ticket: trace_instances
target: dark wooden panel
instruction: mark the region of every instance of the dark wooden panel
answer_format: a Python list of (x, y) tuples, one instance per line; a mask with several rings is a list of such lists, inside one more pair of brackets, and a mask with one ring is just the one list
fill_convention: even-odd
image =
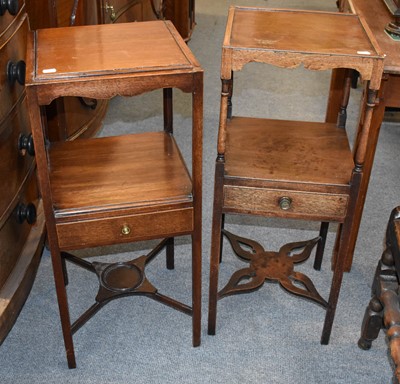
[(24, 94), (23, 100), (17, 104), (8, 117), (0, 126), (0, 151), (2, 158), (0, 165), (0, 177), (2, 181), (2, 186), (0, 189), (0, 219), (3, 214), (7, 214), (7, 208), (12, 202), (28, 175), (29, 170), (32, 168), (34, 157), (28, 154), (26, 150), (18, 150), (18, 143), (21, 135), (27, 137), (30, 133), (30, 127), (27, 112), (26, 98)]
[[(25, 13), (24, 0), (18, 0), (18, 10), (16, 14), (15, 15), (11, 14), (7, 9), (1, 17), (0, 15), (0, 38), (7, 30), (12, 29), (12, 25), (20, 16), (21, 15)], [(14, 0), (14, 4), (15, 2), (17, 0)]]
[(28, 20), (25, 14), (21, 16), (16, 24), (17, 30), (10, 34), (9, 39), (0, 46), (0, 101), (1, 99), (0, 108), (0, 121), (3, 120), (19, 99), (24, 90), (24, 86), (17, 81), (10, 82), (7, 75), (9, 63), (17, 64), (20, 61), (24, 61), (26, 54), (26, 44), (28, 32)]
[[(18, 140), (21, 133), (28, 134), (30, 130), (30, 125), (28, 121), (26, 100), (23, 75), (23, 66), (18, 66), (20, 84), (15, 80), (11, 85), (6, 72), (10, 62), (14, 64), (26, 60), (26, 43), (28, 35), (28, 20), (25, 12), (24, 1), (19, 0), (19, 13), (15, 16), (11, 16), (7, 11), (0, 19), (0, 119), (0, 147), (1, 155), (0, 176), (3, 184), (0, 190), (0, 337), (0, 345), (13, 325), (30, 292), (36, 273), (40, 259), (44, 240), (44, 218), (42, 206), (39, 199), (39, 192), (36, 185), (35, 164), (32, 156), (18, 149)], [(25, 221), (19, 222), (17, 212), (22, 209), (20, 204), (34, 204), (38, 215), (36, 222), (30, 224)]]
[(38, 191), (35, 177), (32, 177), (25, 187), (23, 193), (16, 203), (12, 211), (6, 221), (3, 222), (0, 231), (0, 241), (1, 245), (0, 250), (0, 259), (1, 263), (0, 274), (0, 287), (2, 287), (18, 261), (22, 250), (33, 226), (25, 221), (20, 223), (17, 218), (17, 212), (20, 204), (34, 204), (37, 209), (38, 205)]

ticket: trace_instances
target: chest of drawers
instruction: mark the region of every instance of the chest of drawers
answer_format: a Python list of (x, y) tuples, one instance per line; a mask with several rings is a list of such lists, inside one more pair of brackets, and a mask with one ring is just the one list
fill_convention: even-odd
[(34, 147), (29, 124), (24, 83), (25, 79), (25, 66), (26, 44), (29, 27), (28, 19), (25, 10), (25, 5), (23, 1), (11, 0), (0, 11), (0, 121), (0, 176), (2, 184), (0, 190), (0, 343), (4, 340), (14, 323), (31, 289), (39, 262), (43, 244), (44, 230), (44, 221), (41, 201), (36, 183)]

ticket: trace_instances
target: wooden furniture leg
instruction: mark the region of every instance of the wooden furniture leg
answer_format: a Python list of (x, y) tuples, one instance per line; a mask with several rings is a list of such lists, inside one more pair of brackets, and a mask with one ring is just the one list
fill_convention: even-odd
[(194, 74), (194, 82), (195, 86), (192, 95), (193, 112), (192, 117), (192, 157), (192, 172), (194, 183), (193, 188), (194, 200), (194, 230), (192, 236), (192, 306), (193, 340), (193, 346), (199, 346), (201, 339), (201, 291), (202, 269), (202, 195), (202, 161), (197, 161), (202, 159), (203, 117), (203, 72)]
[[(380, 87), (379, 98), (379, 103), (376, 107), (372, 118), (371, 129), (371, 133), (368, 144), (369, 148), (364, 166), (364, 176), (361, 184), (360, 203), (355, 213), (355, 222), (351, 236), (351, 245), (348, 257), (345, 265), (346, 271), (350, 270), (358, 232), (369, 181), (372, 166), (381, 123), (383, 119), (386, 108), (398, 108), (400, 105), (400, 76), (399, 43), (388, 36), (387, 25), (399, 25), (396, 15), (395, 6), (399, 1), (387, 0), (351, 0), (351, 6), (344, 9), (342, 5), (350, 2), (339, 0), (338, 5), (339, 9), (347, 11), (347, 8), (364, 19), (373, 33), (373, 37), (380, 46), (385, 55), (383, 75)], [(331, 96), (329, 100), (327, 111), (327, 121), (335, 121), (335, 114), (339, 109), (341, 94), (341, 87), (343, 83), (343, 69), (333, 71), (331, 87)], [(390, 11), (387, 4), (390, 4), (395, 7)]]
[[(172, 135), (173, 131), (173, 92), (172, 88), (163, 88), (163, 101), (164, 123), (164, 130)], [(166, 249), (166, 263), (167, 269), (171, 270), (174, 269), (174, 238), (169, 238), (167, 242)]]
[(378, 95), (379, 103), (375, 105), (371, 121), (371, 125), (369, 138), (367, 146), (369, 149), (366, 153), (363, 174), (363, 178), (361, 181), (359, 199), (359, 203), (356, 207), (354, 215), (354, 220), (351, 233), (349, 253), (348, 254), (345, 261), (345, 271), (349, 272), (351, 269), (356, 243), (360, 226), (370, 178), (378, 140), (381, 125), (385, 111), (385, 104), (384, 100), (385, 90), (388, 78), (387, 74), (383, 74), (381, 85)]
[[(344, 267), (346, 272), (350, 271), (361, 221), (371, 173), (378, 139), (381, 125), (385, 111), (385, 89), (388, 78), (388, 74), (383, 74), (381, 85), (378, 95), (379, 103), (376, 104), (372, 115), (370, 132), (368, 144), (369, 151), (367, 151), (363, 170), (363, 177), (361, 181), (360, 188), (359, 203), (355, 208), (353, 224), (351, 228), (350, 245), (348, 254), (345, 261)], [(327, 108), (326, 117), (326, 122), (336, 122), (338, 112), (348, 107), (343, 105), (343, 100), (345, 96), (341, 85), (346, 82), (345, 69), (337, 69), (332, 72), (330, 95)], [(334, 258), (332, 268), (334, 268), (335, 260)]]
[(362, 349), (367, 350), (371, 348), (373, 342), (378, 336), (381, 328), (385, 328), (389, 343), (389, 347), (392, 359), (395, 365), (394, 382), (399, 384), (400, 376), (400, 307), (399, 303), (400, 297), (399, 275), (400, 259), (399, 243), (400, 239), (400, 206), (392, 211), (388, 224), (386, 236), (386, 247), (376, 269), (372, 289), (372, 297), (365, 311), (361, 329), (361, 336), (358, 342), (358, 346)]
[(221, 262), (222, 244), (223, 239), (221, 229), (222, 231), (223, 220), (222, 205), (217, 203), (223, 199), (223, 185), (224, 165), (222, 160), (217, 160), (215, 169), (214, 190), (214, 206), (212, 223), (211, 244), (210, 267), (209, 305), (208, 322), (208, 335), (215, 335), (216, 327), (217, 306), (218, 296), (218, 286), (219, 264)]

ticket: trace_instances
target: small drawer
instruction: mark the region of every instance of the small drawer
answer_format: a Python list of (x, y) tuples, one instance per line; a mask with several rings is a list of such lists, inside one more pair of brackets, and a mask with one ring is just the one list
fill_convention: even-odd
[(231, 210), (240, 213), (248, 213), (281, 217), (326, 221), (342, 221), (346, 213), (348, 201), (348, 196), (344, 194), (328, 194), (308, 192), (299, 192), (286, 190), (255, 188), (244, 187), (224, 186), (224, 209)]
[(38, 206), (38, 191), (35, 175), (33, 171), (23, 191), (23, 195), (20, 197), (11, 211), (9, 216), (0, 222), (0, 260), (1, 264), (0, 273), (0, 287), (2, 286), (16, 263), (28, 237), (31, 230), (35, 224), (36, 220), (36, 209)]
[(27, 17), (25, 15), (22, 24), (3, 46), (0, 46), (0, 121), (3, 120), (16, 103), (24, 90), (25, 66), (26, 49), (28, 32), (29, 32)]
[(106, 218), (98, 220), (88, 220), (66, 223), (59, 223), (56, 225), (60, 249), (67, 250), (115, 244), (123, 242), (132, 242), (140, 240), (153, 239), (187, 234), (193, 231), (193, 208), (185, 208), (183, 209), (158, 212)]
[(30, 127), (27, 114), (27, 105), (25, 96), (22, 101), (16, 105), (0, 126), (0, 151), (1, 155), (0, 170), (0, 175), (7, 175), (2, 181), (2, 186), (0, 189), (0, 213), (4, 212), (7, 207), (19, 192), (22, 185), (33, 165), (34, 157), (34, 152), (33, 141), (30, 132)]

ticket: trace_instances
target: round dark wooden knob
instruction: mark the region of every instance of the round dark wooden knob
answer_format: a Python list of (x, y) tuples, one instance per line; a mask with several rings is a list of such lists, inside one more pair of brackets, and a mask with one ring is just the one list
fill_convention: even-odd
[(1, 17), (7, 10), (11, 15), (16, 15), (18, 11), (19, 7), (19, 1), (17, 0), (0, 0), (0, 13)]
[(21, 60), (16, 63), (14, 63), (10, 61), (7, 66), (7, 77), (10, 84), (14, 84), (16, 80), (20, 85), (24, 85), (25, 83), (26, 66), (25, 62)]
[(32, 224), (35, 223), (37, 215), (36, 212), (36, 208), (34, 204), (30, 203), (26, 205), (22, 203), (18, 205), (17, 210), (17, 218), (18, 222), (22, 224), (25, 220), (28, 224)]
[(391, 248), (387, 248), (383, 253), (381, 259), (382, 263), (386, 266), (393, 266), (394, 264), (394, 260), (393, 255), (390, 249)]
[(34, 156), (35, 154), (34, 144), (32, 134), (26, 135), (22, 134), (19, 136), (18, 143), (18, 149), (21, 151), (26, 151), (30, 156)]

